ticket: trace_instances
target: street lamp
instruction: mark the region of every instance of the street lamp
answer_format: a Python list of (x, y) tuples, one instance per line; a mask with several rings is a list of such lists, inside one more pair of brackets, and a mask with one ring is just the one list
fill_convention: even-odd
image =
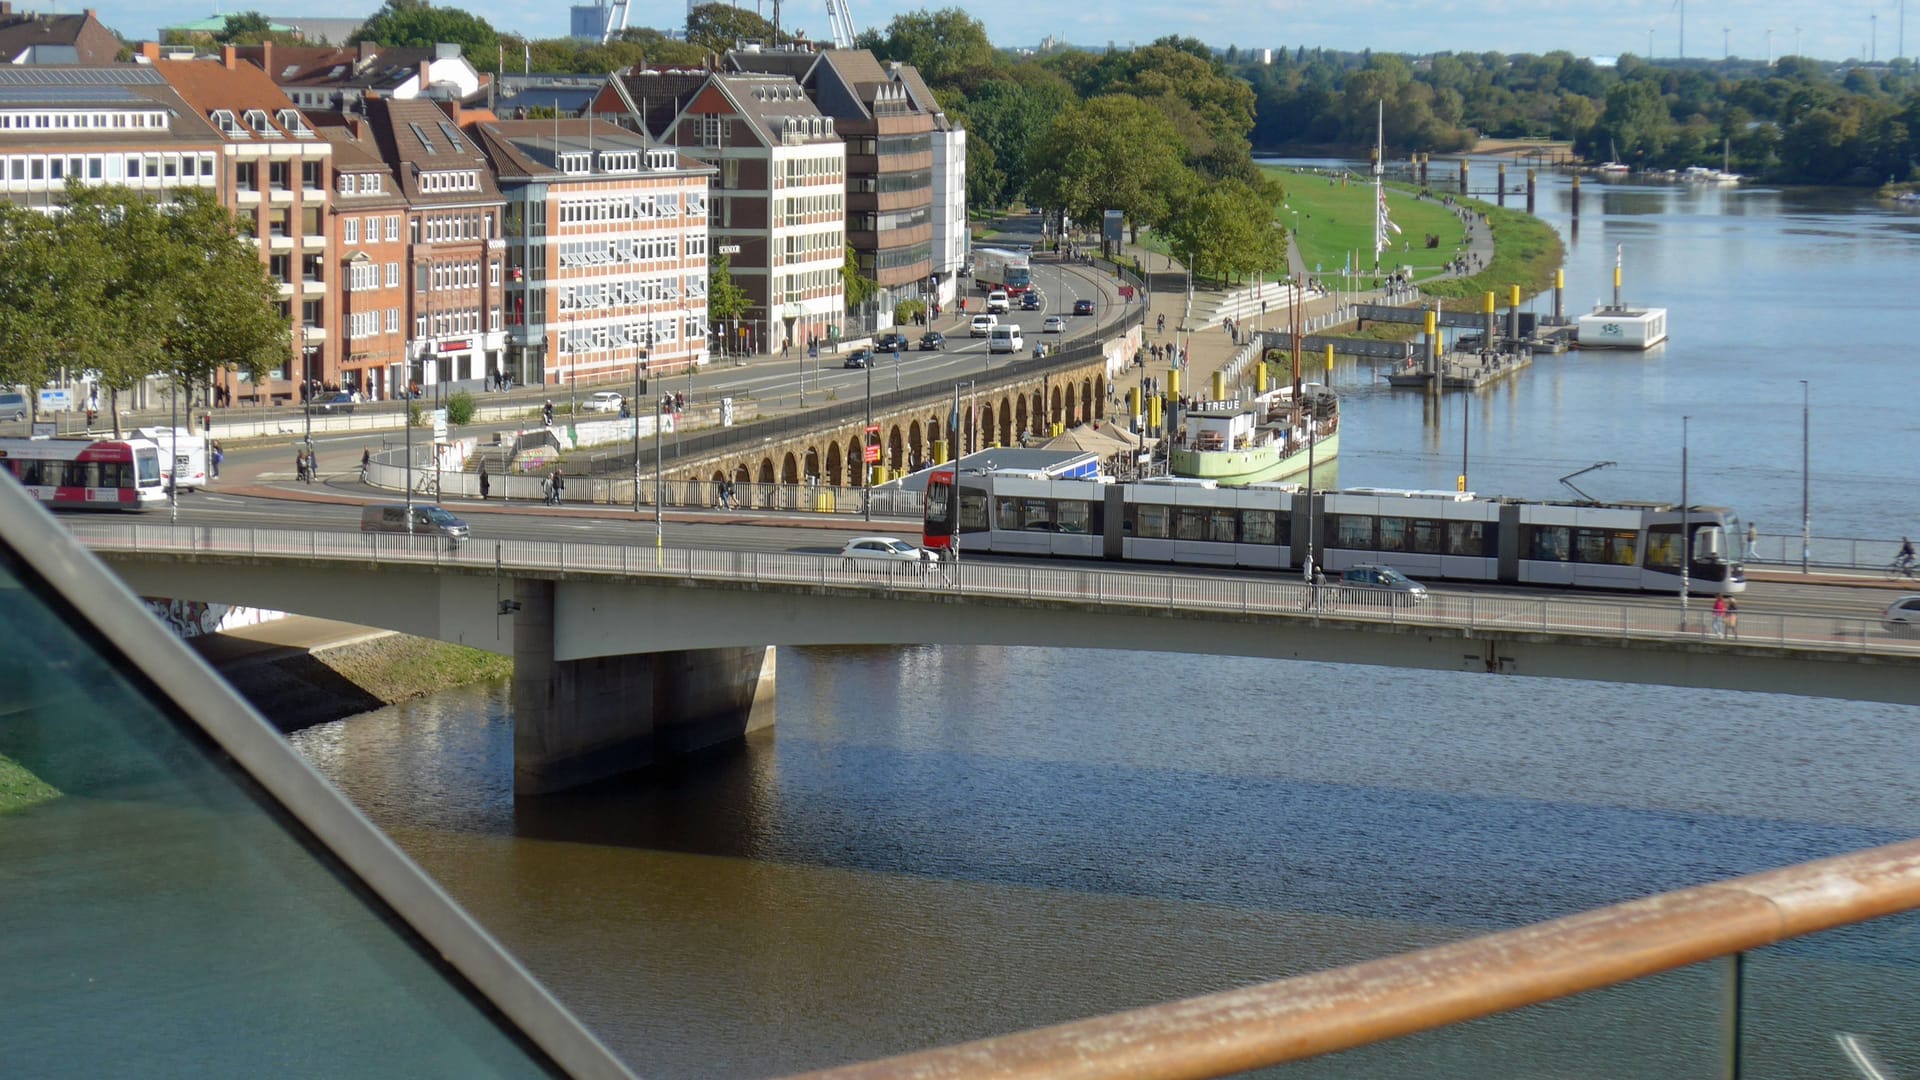
[(671, 396), (663, 392), (656, 413), (656, 431), (655, 436), (656, 450), (655, 494), (654, 498), (655, 510), (656, 546), (657, 552), (663, 545), (663, 533), (664, 527), (662, 503), (664, 494), (663, 477), (663, 452), (664, 434), (661, 418), (669, 414), (671, 409)]
[(861, 442), (862, 498), (863, 520), (870, 523), (872, 511), (871, 486), (873, 477), (871, 465), (867, 460), (868, 440), (872, 438), (872, 410), (871, 406), (872, 386), (872, 362), (865, 364), (865, 418)]
[(633, 511), (637, 514), (640, 509), (640, 489), (639, 424), (638, 410), (642, 397), (642, 367), (650, 363), (651, 345), (651, 328), (649, 324), (648, 343), (641, 357), (636, 360), (634, 376), (634, 392), (627, 409), (633, 424), (632, 442), (633, 452), (633, 481), (632, 504)]
[(303, 381), (301, 391), (303, 400), (305, 419), (305, 440), (308, 450), (312, 450), (311, 417), (311, 389), (312, 383), (311, 372), (312, 346), (310, 340), (311, 324), (303, 320), (302, 333)]
[(1801, 568), (1803, 575), (1808, 573), (1810, 541), (1810, 513), (1809, 492), (1810, 482), (1809, 459), (1809, 381), (1802, 378), (1800, 382), (1803, 392), (1803, 441), (1802, 530), (1802, 551)]

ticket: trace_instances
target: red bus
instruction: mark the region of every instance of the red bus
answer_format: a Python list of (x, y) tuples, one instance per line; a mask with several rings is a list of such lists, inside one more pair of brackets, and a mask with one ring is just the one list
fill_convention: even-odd
[(925, 507), (922, 546), (944, 558), (952, 556), (955, 542), (957, 499), (955, 467), (949, 466), (928, 471), (926, 478)]
[(5, 470), (33, 496), (55, 508), (139, 510), (166, 500), (159, 447), (147, 440), (102, 441), (0, 438), (0, 468)]

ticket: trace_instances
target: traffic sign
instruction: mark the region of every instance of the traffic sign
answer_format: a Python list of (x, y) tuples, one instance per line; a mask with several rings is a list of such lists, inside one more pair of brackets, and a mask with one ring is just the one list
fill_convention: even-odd
[(38, 390), (38, 407), (40, 412), (57, 412), (70, 411), (74, 406), (72, 391), (65, 389), (43, 389)]
[(715, 248), (716, 253), (724, 255), (738, 254), (742, 248), (737, 244), (725, 244), (719, 245)]

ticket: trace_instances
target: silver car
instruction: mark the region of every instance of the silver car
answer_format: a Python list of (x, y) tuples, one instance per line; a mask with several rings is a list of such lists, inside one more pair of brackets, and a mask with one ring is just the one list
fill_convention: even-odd
[(1883, 628), (1896, 635), (1903, 636), (1920, 635), (1920, 595), (1907, 595), (1894, 601), (1883, 611), (1882, 622)]
[(881, 536), (854, 537), (847, 541), (840, 554), (849, 560), (875, 560), (919, 563), (924, 558), (920, 548), (897, 538)]
[(1354, 602), (1383, 602), (1393, 605), (1418, 605), (1427, 599), (1427, 588), (1391, 567), (1375, 564), (1361, 564), (1346, 570), (1337, 582), (1343, 600)]

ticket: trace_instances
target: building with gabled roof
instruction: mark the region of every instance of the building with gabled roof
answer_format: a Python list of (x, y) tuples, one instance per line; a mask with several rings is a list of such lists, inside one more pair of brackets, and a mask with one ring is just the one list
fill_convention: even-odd
[(747, 293), (752, 304), (745, 324), (722, 327), (729, 349), (771, 352), (788, 346), (830, 341), (846, 327), (844, 292), (846, 153), (833, 119), (823, 114), (792, 77), (781, 75), (641, 68), (612, 76), (595, 105), (597, 115), (611, 114), (717, 169), (708, 228), (716, 251), (727, 255), (733, 278)]
[(338, 260), (334, 278), (341, 286), (335, 293), (339, 307), (336, 322), (342, 334), (339, 388), (363, 394), (371, 400), (394, 398), (405, 385), (410, 373), (411, 250), (407, 200), (390, 165), (381, 155), (366, 118), (335, 113), (308, 113), (309, 118), (334, 146), (333, 241)]
[(221, 199), (254, 240), (279, 287), (282, 307), (295, 328), (288, 362), (254, 386), (235, 376), (222, 380), (221, 388), (233, 397), (298, 402), (317, 385), (338, 385), (342, 342), (336, 323), (338, 282), (332, 278), (337, 261), (328, 220), (333, 148), (260, 69), (237, 60), (232, 46), (224, 48), (219, 59), (166, 59), (160, 46), (150, 42), (142, 45), (142, 57), (218, 135), (225, 165), (220, 178)]
[(26, 205), (51, 205), (72, 177), (90, 184), (121, 184), (138, 190), (158, 192), (184, 187), (220, 191), (223, 141), (210, 125), (152, 68), (129, 65), (90, 67), (0, 65), (0, 196)]
[(503, 120), (468, 127), (491, 161), (506, 199), (507, 309), (510, 370), (519, 381), (557, 386), (614, 382), (623, 389), (651, 376), (690, 371), (709, 361), (708, 276), (709, 185), (715, 169), (635, 132), (603, 120)]
[(115, 63), (121, 45), (116, 35), (98, 20), (96, 9), (87, 8), (80, 14), (37, 13), (17, 10), (12, 0), (0, 0), (0, 63), (16, 65), (73, 64), (93, 66)]
[(336, 47), (275, 45), (271, 43), (235, 47), (238, 57), (262, 69), (298, 107), (360, 113), (363, 100), (375, 96), (401, 100), (420, 98), (459, 102), (470, 102), (482, 94), (490, 77), (480, 72), (464, 57), (458, 44), (439, 44), (428, 47), (399, 47), (364, 41), (356, 45)]
[(433, 101), (368, 97), (363, 103), (373, 149), (390, 170), (407, 207), (406, 237), (411, 280), (409, 295), (411, 335), (405, 372), (391, 379), (398, 388), (429, 387), (445, 382), (478, 389), (502, 372), (506, 357), (502, 223), (505, 200), (496, 184), (491, 162), (467, 129)]
[(815, 53), (797, 45), (774, 47), (755, 46), (731, 50), (722, 62), (727, 71), (792, 75), (823, 114), (833, 118), (835, 127), (846, 143), (846, 226), (848, 243), (858, 257), (860, 274), (879, 284), (875, 300), (858, 321), (866, 326), (891, 324), (894, 307), (903, 300), (938, 296), (939, 280), (933, 276), (933, 143), (934, 119), (926, 101), (914, 95), (898, 76), (899, 65), (884, 65), (867, 49), (826, 49)]

